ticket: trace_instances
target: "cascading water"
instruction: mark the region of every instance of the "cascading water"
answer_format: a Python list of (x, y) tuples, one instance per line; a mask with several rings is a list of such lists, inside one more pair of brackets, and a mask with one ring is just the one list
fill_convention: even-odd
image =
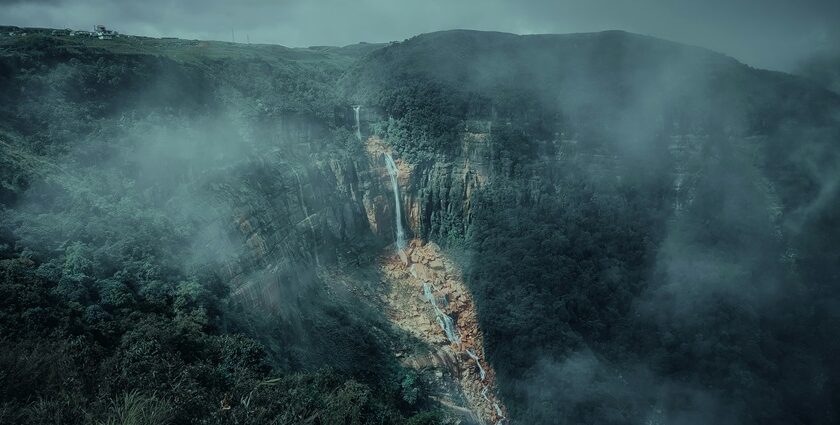
[(355, 124), (356, 138), (360, 141), (362, 141), (361, 129), (360, 124), (360, 110), (361, 106), (359, 105), (354, 105), (353, 107), (355, 120)]
[(501, 418), (497, 423), (497, 425), (502, 423), (506, 417), (504, 416), (502, 411), (500, 407), (497, 403), (493, 403), (493, 406), (496, 412), (497, 416)]
[[(446, 296), (437, 296), (432, 282), (440, 283), (456, 299), (455, 308), (460, 310), (461, 297), (457, 280), (449, 281), (446, 275), (442, 276), (446, 281), (442, 282), (437, 270), (441, 270), (440, 264), (432, 268), (431, 261), (437, 261), (440, 255), (435, 249), (432, 256), (422, 245), (418, 247), (413, 245), (409, 250), (416, 261), (404, 262), (415, 283), (421, 283), (423, 298), (431, 305), (435, 320), (443, 331), (451, 346), (446, 348), (457, 350), (461, 355), (456, 357), (457, 362), (467, 368), (469, 360), (474, 361), (478, 370), (478, 375), (473, 372), (460, 375), (461, 385), (474, 417), (480, 423), (499, 425), (508, 423), (504, 409), (493, 390), (494, 385), (492, 370), (486, 370), (478, 353), (481, 349), (480, 339), (474, 339), (475, 323), (467, 320), (460, 324), (468, 329), (462, 340), (454, 319), (445, 313), (444, 309), (450, 308)], [(387, 155), (386, 159), (389, 163), (394, 160)], [(464, 359), (463, 353), (471, 360)]]
[(432, 304), (437, 322), (445, 333), (449, 341), (454, 344), (460, 344), (460, 338), (455, 327), (453, 319), (447, 315), (438, 307), (436, 299), (432, 291), (431, 283), (427, 282), (423, 282), (424, 297)]
[(398, 174), (398, 169), (390, 153), (386, 153), (385, 156), (386, 165), (390, 178), (395, 200), (395, 210), (396, 244), (398, 253), (402, 254), (406, 246), (405, 235), (402, 222), (399, 189), (397, 180)]
[(485, 401), (489, 402), (491, 401), (488, 397), (487, 395), (488, 389), (486, 386), (483, 386), (481, 393), (481, 394)]
[(313, 254), (315, 258), (316, 264), (320, 269), (320, 260), (318, 255), (317, 240), (317, 235), (308, 210), (304, 201), (304, 194), (300, 177), (298, 173), (294, 167), (292, 167), (292, 171), (296, 178), (299, 190), (299, 202), (300, 202), (305, 216), (304, 220), (308, 222), (309, 227), (312, 234), (313, 246)]
[(471, 350), (466, 350), (467, 355), (475, 361), (479, 369), (480, 377), (481, 381), (484, 381), (486, 374), (486, 373), (481, 364), (478, 356)]

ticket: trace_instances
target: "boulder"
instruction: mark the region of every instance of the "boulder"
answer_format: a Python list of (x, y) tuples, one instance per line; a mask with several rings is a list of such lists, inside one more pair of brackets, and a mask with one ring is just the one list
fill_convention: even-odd
[(435, 277), (433, 272), (428, 267), (424, 265), (419, 263), (411, 264), (410, 270), (412, 275), (418, 279), (425, 281), (435, 281)]

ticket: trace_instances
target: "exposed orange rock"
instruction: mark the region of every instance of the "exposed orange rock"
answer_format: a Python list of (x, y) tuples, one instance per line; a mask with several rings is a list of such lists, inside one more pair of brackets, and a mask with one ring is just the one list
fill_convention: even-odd
[[(447, 369), (456, 382), (466, 402), (466, 407), (482, 422), (496, 424), (506, 416), (506, 410), (496, 394), (494, 371), (484, 356), (482, 332), (479, 327), (471, 295), (464, 285), (460, 272), (454, 264), (443, 255), (439, 247), (433, 243), (424, 244), (418, 238), (410, 241), (405, 251), (406, 264), (396, 255), (391, 255), (382, 260), (381, 269), (386, 279), (386, 284), (392, 286), (385, 297), (391, 320), (399, 327), (436, 348), (432, 355), (422, 359), (413, 358), (402, 361), (410, 367), (420, 368), (435, 366)], [(460, 338), (460, 344), (451, 343), (435, 318), (435, 314), (430, 302), (423, 295), (423, 281), (432, 283), (434, 297), (442, 301), (439, 306), (444, 313), (453, 319)], [(445, 405), (451, 405), (451, 401), (441, 402)], [(484, 373), (483, 380), (481, 374), (482, 369)]]

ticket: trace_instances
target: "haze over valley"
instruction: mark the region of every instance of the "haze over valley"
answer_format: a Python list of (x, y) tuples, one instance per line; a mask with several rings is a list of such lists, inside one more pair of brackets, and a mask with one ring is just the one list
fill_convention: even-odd
[[(377, 42), (299, 47), (228, 41), (123, 34), (110, 28), (46, 28), (58, 15), (31, 11), (61, 11), (69, 21), (97, 3), (38, 2), (34, 5), (0, 2), (17, 19), (0, 28), (0, 414), (0, 424), (832, 424), (840, 420), (840, 314), (840, 53), (832, 32), (770, 66), (767, 44), (739, 40), (725, 53), (699, 46), (726, 44), (705, 32), (681, 32), (689, 44), (621, 30), (544, 34), (459, 29), (425, 32), (393, 42), (386, 23)], [(503, 4), (491, 3), (479, 16), (483, 26), (502, 26)], [(824, 21), (802, 11), (789, 14), (788, 28)], [(230, 12), (234, 22), (270, 9), (246, 5)], [(202, 10), (183, 27), (217, 29)], [(762, 32), (782, 18), (768, 11), (754, 26)], [(530, 26), (540, 25), (535, 7), (517, 14)], [(108, 5), (101, 13), (131, 14), (132, 7)], [(123, 21), (139, 29), (148, 12)], [(350, 30), (338, 22), (332, 40)], [(836, 8), (814, 2), (830, 18)]]

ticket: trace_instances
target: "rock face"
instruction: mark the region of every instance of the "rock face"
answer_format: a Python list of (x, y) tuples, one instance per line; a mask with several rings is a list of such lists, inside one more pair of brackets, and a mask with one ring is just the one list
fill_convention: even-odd
[[(455, 384), (465, 404), (461, 407), (469, 409), (480, 422), (497, 423), (505, 418), (506, 409), (496, 395), (494, 370), (487, 362), (484, 355), (482, 334), (479, 328), (472, 297), (462, 281), (460, 271), (441, 251), (434, 242), (425, 244), (419, 239), (413, 239), (408, 245), (406, 252), (407, 264), (402, 262), (398, 255), (388, 255), (381, 260), (381, 270), (386, 286), (384, 298), (388, 309), (388, 315), (395, 325), (432, 347), (432, 351), (424, 356), (410, 356), (402, 360), (406, 365), (422, 370), (431, 369), (442, 377), (444, 371)], [(433, 295), (443, 313), (452, 318), (459, 341), (451, 341), (437, 319), (434, 308), (424, 293), (424, 283), (430, 284)], [(458, 400), (441, 400), (441, 404), (459, 406)]]
[[(384, 243), (391, 243), (395, 232), (393, 196), (384, 159), (386, 153), (393, 153), (388, 145), (376, 136), (370, 136), (363, 143), (364, 155), (343, 154), (335, 155), (313, 141), (312, 137), (325, 131), (320, 125), (302, 121), (297, 116), (278, 123), (286, 145), (276, 156), (248, 166), (240, 180), (218, 183), (213, 191), (234, 205), (232, 213), (235, 225), (246, 248), (247, 254), (230, 267), (233, 278), (250, 268), (264, 266), (280, 257), (317, 262), (316, 253), (326, 250), (336, 242), (373, 236)], [(449, 235), (462, 235), (467, 231), (471, 218), (472, 193), (487, 181), (487, 174), (482, 162), (485, 154), (487, 134), (464, 132), (461, 155), (420, 167), (395, 158), (399, 170), (398, 180), (407, 236), (430, 240)]]
[(367, 172), (368, 164), (354, 161), (350, 158), (335, 158), (327, 160), (318, 160), (304, 166), (277, 161), (252, 164), (245, 177), (245, 184), (235, 181), (218, 184), (219, 196), (230, 200), (234, 222), (246, 248), (232, 274), (233, 279), (250, 269), (260, 268), (280, 260), (299, 261), (316, 264), (320, 253), (330, 256), (330, 247), (336, 241), (351, 239), (373, 231), (374, 235), (381, 231), (379, 223), (387, 223), (385, 205), (380, 199), (383, 195), (378, 186), (359, 176)]
[[(401, 203), (405, 211), (406, 224), (413, 235), (428, 240), (454, 235), (465, 235), (471, 220), (472, 194), (487, 181), (488, 173), (484, 166), (483, 159), (487, 152), (487, 133), (475, 133), (465, 132), (462, 136), (461, 154), (451, 158), (444, 158), (422, 167), (407, 163), (397, 158)], [(390, 147), (382, 140), (374, 135), (367, 139), (365, 147), (372, 164), (376, 166), (382, 163), (382, 156), (387, 152), (392, 153)], [(372, 224), (372, 229), (378, 225)]]
[[(453, 161), (436, 163), (426, 168), (416, 167), (396, 158), (400, 191), (400, 206), (404, 209), (408, 228), (415, 237), (402, 252), (396, 253), (391, 245), (380, 261), (380, 269), (385, 281), (384, 296), (388, 316), (397, 327), (410, 334), (427, 347), (426, 351), (407, 348), (408, 354), (400, 350), (395, 353), (405, 365), (429, 373), (438, 388), (438, 401), (456, 413), (469, 412), (470, 420), (481, 423), (497, 423), (505, 418), (506, 409), (496, 395), (494, 370), (485, 360), (482, 335), (479, 328), (473, 301), (456, 266), (444, 256), (439, 246), (433, 242), (425, 243), (422, 238), (449, 231), (464, 233), (469, 221), (471, 192), (486, 181), (477, 152), (485, 141), (486, 135), (468, 133), (465, 137), (464, 155)], [(364, 141), (369, 167), (367, 191), (362, 196), (369, 229), (381, 239), (393, 240), (395, 229), (393, 205), (384, 160), (385, 154), (392, 154), (390, 147), (377, 137), (371, 136)], [(454, 326), (458, 341), (448, 336), (440, 313), (448, 316)], [(438, 313), (424, 292), (425, 283), (437, 305)], [(441, 222), (456, 223), (457, 229), (443, 228)]]
[(489, 125), (488, 132), (462, 132), (460, 154), (443, 160), (437, 161), (425, 168), (418, 168), (408, 177), (405, 203), (408, 213), (409, 225), (415, 234), (427, 239), (445, 238), (449, 235), (464, 236), (471, 222), (472, 214), (472, 194), (487, 181), (490, 169), (484, 165), (489, 155)]
[[(397, 255), (392, 246), (396, 229), (393, 193), (384, 157), (392, 153), (388, 145), (374, 135), (366, 138), (362, 155), (337, 155), (319, 151), (319, 146), (303, 144), (310, 139), (306, 134), (320, 131), (317, 127), (289, 133), (288, 138), (301, 141), (296, 154), (309, 160), (286, 161), (279, 153), (277, 159), (250, 165), (244, 173), (245, 184), (235, 181), (220, 184), (215, 190), (234, 203), (234, 226), (245, 248), (245, 254), (230, 263), (229, 272), (235, 293), (250, 303), (267, 303), (271, 309), (274, 280), (263, 278), (259, 270), (279, 271), (295, 269), (306, 263), (320, 274), (329, 273), (330, 257), (338, 255), (333, 248), (349, 240), (372, 237), (386, 247), (388, 254), (380, 258), (379, 266), (385, 285), (382, 292), (389, 318), (397, 327), (416, 338), (416, 343), (396, 349), (394, 353), (402, 363), (427, 375), (437, 389), (434, 398), (454, 413), (476, 423), (497, 423), (504, 419), (507, 411), (497, 394), (494, 369), (487, 363), (473, 300), (453, 262), (446, 258), (437, 244), (423, 241), (445, 233), (464, 234), (469, 223), (471, 194), (487, 180), (481, 161), (486, 134), (466, 132), (462, 156), (421, 167), (396, 159), (397, 177), (406, 230), (412, 239), (405, 250)], [(451, 323), (457, 342), (446, 336), (443, 316)], [(283, 125), (287, 131), (301, 126)], [(424, 282), (430, 292), (424, 293)]]
[(220, 216), (232, 217), (234, 233), (229, 236), (242, 245), (241, 253), (230, 261), (226, 271), (235, 288), (252, 285), (248, 277), (255, 270), (303, 263), (314, 266), (337, 255), (336, 247), (347, 241), (375, 238), (383, 242), (393, 239), (393, 200), (384, 163), (379, 156), (332, 150), (318, 142), (318, 137), (325, 137), (323, 123), (292, 116), (275, 124), (282, 140), (280, 148), (256, 162), (245, 163), (223, 180), (214, 183), (210, 189), (214, 196), (231, 205), (231, 211), (221, 211)]

